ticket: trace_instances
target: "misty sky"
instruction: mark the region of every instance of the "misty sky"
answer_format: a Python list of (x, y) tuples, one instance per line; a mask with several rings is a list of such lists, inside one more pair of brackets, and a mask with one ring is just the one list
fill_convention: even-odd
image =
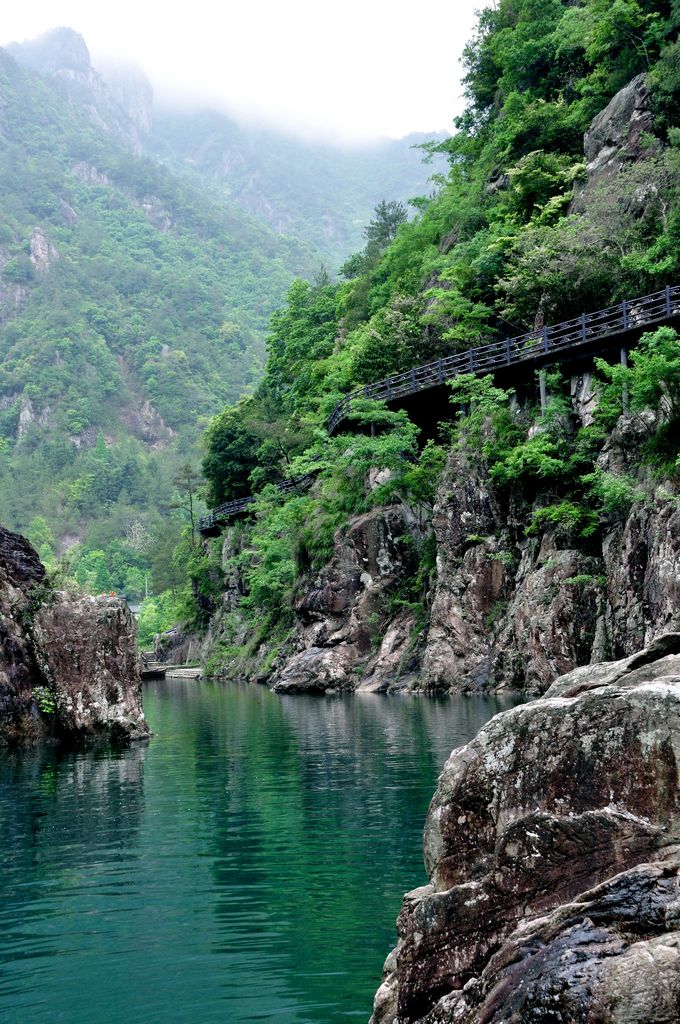
[(0, 45), (36, 36), (50, 28), (65, 25), (83, 33), (95, 61), (104, 54), (139, 64), (152, 80), (159, 101), (206, 101), (237, 114), (307, 134), (348, 140), (381, 134), (400, 136), (414, 130), (450, 129), (452, 118), (461, 110), (460, 54), (474, 24), (474, 10), (487, 5), (484, 0), (423, 0), (400, 4), (391, 0), (198, 0), (180, 4), (126, 0), (100, 4), (88, 0), (28, 0), (22, 4), (4, 4), (0, 20)]

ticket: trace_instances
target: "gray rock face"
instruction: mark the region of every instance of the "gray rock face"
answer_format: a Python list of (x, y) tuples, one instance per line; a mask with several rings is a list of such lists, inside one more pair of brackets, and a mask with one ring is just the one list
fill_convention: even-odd
[(98, 736), (120, 740), (140, 739), (150, 735), (142, 711), (141, 688), (136, 652), (136, 626), (128, 606), (119, 599), (79, 597), (52, 591), (45, 587), (45, 571), (33, 547), (23, 538), (0, 527), (0, 745), (28, 743), (44, 739), (72, 740)]
[(414, 566), (413, 546), (407, 543), (418, 533), (417, 523), (404, 505), (397, 505), (375, 510), (353, 519), (347, 531), (338, 533), (335, 539), (335, 554), (327, 567), (299, 596), (295, 609), (301, 622), (294, 642), (298, 651), (273, 678), (273, 688), (279, 692), (367, 688), (374, 691), (384, 689), (398, 678), (403, 660), (407, 657), (411, 637), (408, 614), (396, 617), (385, 634), (385, 626), (390, 621), (389, 592)]
[[(450, 454), (441, 483), (433, 520), (438, 552), (436, 580), (432, 596), (431, 620), (423, 657), (424, 684), (435, 690), (515, 687), (534, 694), (543, 692), (556, 677), (578, 666), (633, 653), (664, 632), (680, 628), (680, 514), (674, 485), (645, 482), (650, 499), (634, 503), (628, 516), (605, 527), (598, 545), (587, 554), (572, 547), (553, 530), (531, 539), (522, 539), (528, 513), (508, 506), (482, 467), (458, 450)], [(646, 433), (645, 425), (623, 417), (600, 457), (601, 468), (615, 475), (637, 471), (636, 454)]]
[(676, 1021), (680, 1010), (680, 943), (678, 929), (680, 898), (680, 810), (678, 806), (678, 767), (680, 755), (680, 634), (672, 634), (637, 655), (619, 662), (579, 669), (558, 681), (545, 697), (494, 717), (470, 744), (452, 753), (441, 775), (425, 826), (424, 849), (429, 884), (407, 895), (398, 922), (399, 944), (387, 962), (375, 1005), (373, 1024), (465, 1024), (637, 1022)]
[(82, 737), (102, 735), (121, 740), (142, 739), (149, 735), (141, 704), (141, 685), (136, 648), (136, 625), (127, 604), (118, 598), (84, 596), (76, 599), (60, 592), (53, 601), (48, 601), (39, 611), (34, 624), (34, 635), (47, 663), (51, 691), (55, 694), (58, 733)]
[(584, 137), (584, 150), (590, 179), (615, 173), (626, 160), (634, 160), (640, 155), (640, 141), (643, 134), (652, 132), (653, 118), (650, 93), (646, 83), (646, 76), (641, 73), (615, 95), (607, 106), (594, 119)]
[[(653, 116), (652, 102), (645, 75), (641, 73), (617, 93), (606, 107), (593, 120), (584, 137), (584, 151), (586, 162), (586, 181), (576, 187), (570, 212), (582, 214), (594, 213), (596, 218), (615, 215), (616, 200), (611, 202), (611, 208), (607, 205), (609, 195), (613, 196), (612, 184), (615, 179), (638, 162), (659, 152), (662, 148), (660, 142), (653, 137)], [(629, 212), (642, 213), (649, 198), (656, 196), (658, 185), (653, 181), (654, 175), (651, 169), (640, 181), (637, 188), (630, 189), (625, 201)], [(620, 195), (618, 202), (624, 201)]]
[(439, 690), (508, 687), (540, 692), (557, 676), (591, 659), (596, 639), (596, 627), (602, 601), (598, 576), (602, 571), (601, 561), (561, 544), (551, 531), (540, 538), (516, 541), (515, 511), (505, 507), (487, 474), (457, 449), (450, 454), (441, 483), (433, 520), (437, 544), (437, 576), (433, 594), (430, 624), (423, 659), (424, 682), (430, 688)]
[(40, 228), (36, 227), (33, 231), (30, 240), (30, 259), (38, 273), (44, 273), (58, 257), (58, 251)]

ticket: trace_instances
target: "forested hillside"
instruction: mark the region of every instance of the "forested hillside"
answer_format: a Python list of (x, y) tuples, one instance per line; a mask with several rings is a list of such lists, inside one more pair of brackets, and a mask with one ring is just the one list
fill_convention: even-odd
[(77, 580), (90, 589), (123, 590), (131, 599), (158, 588), (179, 586), (186, 578), (171, 556), (187, 518), (184, 506), (187, 491), (195, 488), (192, 447), (209, 416), (252, 389), (262, 377), (266, 323), (295, 275), (314, 276), (325, 252), (322, 229), (301, 240), (250, 215), (200, 178), (178, 175), (145, 153), (152, 115), (149, 83), (124, 76), (108, 85), (92, 66), (86, 45), (77, 33), (61, 28), (33, 42), (0, 49), (0, 434), (2, 447), (0, 515), (8, 526), (29, 533), (50, 565), (66, 549)]
[(0, 173), (1, 207), (0, 360), (1, 422), (4, 450), (1, 516), (10, 526), (26, 530), (36, 514), (46, 517), (55, 540), (82, 537), (87, 547), (96, 531), (99, 549), (121, 535), (121, 521), (156, 516), (155, 508), (172, 494), (173, 459), (164, 456), (178, 435), (178, 451), (188, 451), (201, 419), (226, 400), (234, 400), (258, 377), (262, 328), (295, 269), (306, 272), (313, 262), (294, 242), (278, 238), (237, 210), (227, 209), (126, 147), (121, 140), (89, 123), (58, 87), (21, 67), (0, 51)]
[(376, 205), (384, 199), (406, 200), (431, 191), (427, 176), (446, 169), (446, 160), (438, 155), (424, 167), (421, 145), (433, 137), (415, 133), (404, 138), (341, 147), (301, 141), (296, 138), (240, 126), (225, 115), (212, 111), (182, 113), (158, 110), (146, 146), (172, 168), (212, 182), (231, 201), (275, 230), (309, 243), (333, 271), (361, 244), (361, 234)]
[[(490, 381), (459, 378), (452, 396), (468, 415), (452, 415), (437, 444), (418, 445), (417, 428), (404, 416), (369, 404), (355, 416), (378, 426), (377, 436), (327, 437), (323, 421), (333, 405), (346, 390), (461, 348), (512, 335), (660, 288), (679, 277), (680, 228), (677, 102), (680, 91), (679, 10), (672, 3), (590, 0), (580, 3), (505, 0), (480, 15), (477, 33), (465, 51), (467, 107), (452, 138), (431, 148), (449, 157), (450, 170), (437, 195), (421, 201), (417, 217), (404, 224), (385, 207), (369, 226), (365, 249), (344, 264), (345, 283), (294, 283), (285, 308), (273, 316), (264, 381), (253, 396), (218, 417), (208, 430), (205, 469), (213, 502), (257, 490), (277, 476), (313, 470), (320, 475), (310, 494), (284, 498), (264, 487), (253, 529), (248, 528), (227, 571), (238, 572), (244, 590), (236, 625), (225, 627), (225, 652), (242, 650), (243, 620), (278, 629), (282, 644), (294, 624), (314, 620), (313, 582), (333, 554), (341, 560), (337, 529), (378, 507), (402, 499), (430, 518), (446, 453), (463, 447), (471, 459), (468, 470), (496, 481), (515, 524), (508, 564), (522, 554), (513, 547), (550, 529), (578, 550), (595, 550), (612, 516), (623, 515), (647, 492), (637, 477), (647, 471), (677, 475), (677, 408), (675, 394), (678, 356), (674, 332), (661, 332), (643, 344), (630, 370), (598, 368), (600, 413), (586, 425), (573, 420), (567, 380), (557, 371), (551, 378), (552, 410), (538, 429), (530, 402), (519, 415), (511, 413), (510, 394)], [(392, 584), (389, 602), (373, 612), (377, 640), (402, 603), (411, 603), (426, 630), (434, 567), (434, 535), (427, 529), (405, 541), (419, 550), (403, 580)], [(616, 476), (603, 471), (603, 448), (621, 410), (624, 389), (638, 411), (648, 406), (655, 417), (628, 472)]]

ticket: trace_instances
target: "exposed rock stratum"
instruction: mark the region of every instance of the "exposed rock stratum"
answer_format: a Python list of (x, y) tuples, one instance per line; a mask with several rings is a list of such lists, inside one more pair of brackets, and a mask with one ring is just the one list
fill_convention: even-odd
[(386, 962), (383, 982), (377, 994), (372, 1024), (660, 1024), (680, 1020), (680, 811), (678, 805), (678, 764), (680, 760), (680, 633), (661, 636), (646, 650), (620, 661), (579, 668), (557, 680), (542, 698), (495, 716), (470, 743), (452, 753), (442, 773), (425, 825), (424, 852), (429, 884), (406, 895), (398, 923), (399, 943)]

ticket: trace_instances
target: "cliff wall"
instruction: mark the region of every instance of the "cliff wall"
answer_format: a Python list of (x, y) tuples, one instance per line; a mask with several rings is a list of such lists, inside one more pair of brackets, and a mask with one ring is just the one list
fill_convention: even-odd
[[(253, 649), (245, 623), (237, 640), (246, 654), (235, 660), (226, 659), (219, 671), (264, 681), (280, 692), (362, 689), (377, 691), (416, 689), (432, 692), (518, 689), (533, 695), (544, 692), (557, 677), (576, 667), (628, 656), (667, 631), (680, 629), (680, 499), (675, 481), (659, 479), (640, 466), (639, 449), (649, 427), (649, 417), (622, 416), (598, 457), (598, 466), (615, 480), (637, 479), (637, 490), (629, 508), (604, 517), (590, 539), (575, 538), (558, 527), (529, 531), (533, 503), (496, 483), (476, 453), (460, 446), (450, 450), (432, 514), (425, 515), (402, 503), (358, 515), (335, 536), (333, 556), (321, 572), (300, 578), (292, 611), (296, 622), (286, 639), (274, 642), (263, 636)], [(208, 653), (218, 645), (227, 615), (233, 629), (243, 583), (232, 573), (205, 648)], [(429, 580), (415, 586), (427, 550), (436, 552)], [(224, 551), (226, 565), (234, 552), (233, 537), (242, 534), (227, 533)], [(577, 401), (572, 412), (576, 423), (586, 414)]]
[(118, 598), (75, 596), (55, 590), (46, 581), (45, 571), (34, 549), (24, 538), (0, 527), (0, 745), (30, 743), (42, 740), (79, 740), (98, 737), (121, 741), (145, 738), (150, 734), (142, 710), (141, 687), (136, 651), (136, 625), (127, 604)]
[[(654, 429), (668, 427), (658, 409), (623, 414), (589, 466), (632, 496), (599, 517), (590, 534), (538, 521), (534, 514), (566, 497), (559, 480), (526, 479), (527, 491), (500, 483), (482, 453), (484, 438), (465, 444), (454, 436), (432, 510), (397, 502), (353, 517), (335, 536), (332, 558), (319, 572), (300, 571), (290, 612), (294, 623), (285, 636), (261, 636), (251, 622), (239, 618), (239, 601), (244, 595), (243, 579), (233, 567), (235, 554), (242, 558), (248, 541), (238, 529), (227, 531), (223, 555), (228, 579), (222, 605), (212, 625), (203, 653), (221, 673), (267, 681), (275, 690), (324, 692), (340, 689), (389, 690), (411, 688), (437, 692), (512, 688), (539, 695), (560, 675), (580, 666), (629, 655), (666, 631), (680, 629), (680, 501), (676, 471), (669, 480), (648, 468), (644, 448)], [(638, 74), (594, 119), (584, 137), (584, 164), (570, 208), (576, 221), (595, 224), (612, 211), (601, 205), (608, 195), (616, 208), (633, 204), (641, 217), (647, 192), (630, 173), (663, 148), (650, 134), (655, 123), (647, 77)], [(571, 377), (570, 399), (560, 396), (559, 446), (576, 446), (595, 422), (597, 399), (592, 373), (579, 368), (580, 375)], [(532, 422), (515, 400), (514, 413), (529, 439), (549, 435), (545, 419)], [(517, 389), (523, 403), (530, 402), (530, 379)], [(379, 464), (365, 484), (368, 495), (380, 475)], [(495, 187), (509, 189), (509, 178)], [(221, 658), (220, 646), (233, 652)]]

